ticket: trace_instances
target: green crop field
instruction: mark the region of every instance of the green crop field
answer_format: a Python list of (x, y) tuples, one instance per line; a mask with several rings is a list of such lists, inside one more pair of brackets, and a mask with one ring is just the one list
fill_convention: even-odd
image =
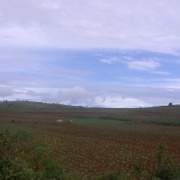
[(124, 124), (129, 123), (131, 122), (128, 121), (121, 121), (115, 120), (111, 119), (113, 120), (99, 119), (77, 119), (74, 121), (78, 124), (83, 125), (113, 125), (111, 126), (116, 125)]

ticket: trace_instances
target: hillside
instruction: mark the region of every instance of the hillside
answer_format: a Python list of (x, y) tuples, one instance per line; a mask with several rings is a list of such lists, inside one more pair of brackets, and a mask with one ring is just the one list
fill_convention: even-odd
[(0, 102), (0, 117), (4, 116), (4, 118), (10, 118), (14, 116), (22, 117), (27, 117), (32, 118), (35, 116), (52, 119), (62, 118), (69, 119), (67, 118), (74, 119), (92, 119), (105, 120), (124, 121), (140, 123), (152, 123), (168, 125), (180, 125), (180, 105), (166, 106), (157, 107), (143, 108), (90, 108), (78, 106), (72, 106), (57, 104), (50, 104), (37, 102), (23, 101), (12, 101), (8, 102)]
[[(76, 180), (85, 179), (102, 180), (114, 177), (121, 180), (138, 179), (154, 179), (167, 177), (171, 179), (179, 176), (179, 164), (180, 156), (179, 152), (180, 146), (180, 105), (173, 106), (144, 108), (123, 108), (119, 109), (107, 108), (90, 108), (52, 104), (24, 101), (13, 101), (11, 102), (0, 102), (0, 162), (1, 170), (5, 175), (10, 174), (13, 170), (17, 178), (30, 176), (34, 179), (40, 179), (44, 180), (56, 177), (62, 177), (59, 179), (71, 179)], [(61, 118), (61, 123), (56, 121)], [(74, 123), (68, 123), (70, 119)]]

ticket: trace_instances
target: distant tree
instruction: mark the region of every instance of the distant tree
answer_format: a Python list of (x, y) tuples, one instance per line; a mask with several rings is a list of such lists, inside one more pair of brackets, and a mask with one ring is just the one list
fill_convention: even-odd
[(172, 102), (170, 102), (168, 106), (172, 106)]

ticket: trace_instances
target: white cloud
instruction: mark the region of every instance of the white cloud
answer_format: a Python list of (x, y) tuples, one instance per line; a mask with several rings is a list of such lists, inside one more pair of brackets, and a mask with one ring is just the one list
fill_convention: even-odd
[(159, 86), (154, 85), (144, 86), (124, 86), (116, 84), (108, 85), (95, 85), (90, 88), (87, 87), (77, 86), (67, 88), (42, 88), (44, 87), (38, 88), (26, 88), (22, 89), (18, 88), (12, 88), (4, 86), (0, 86), (0, 100), (17, 100), (15, 99), (24, 100), (30, 100), (46, 102), (51, 103), (56, 103), (81, 106), (86, 106), (93, 107), (91, 106), (120, 108), (127, 107), (145, 107), (150, 106), (167, 105), (170, 101), (174, 104), (180, 103), (179, 99), (176, 98), (180, 96), (180, 87), (172, 83), (175, 83), (167, 79), (167, 85), (159, 84)]
[(118, 95), (108, 95), (110, 96), (102, 97), (101, 96), (96, 98), (95, 101), (96, 105), (99, 106), (115, 108), (120, 108), (129, 107), (133, 108), (134, 107), (149, 107), (153, 105), (149, 103), (147, 103), (145, 102), (136, 98), (126, 97), (122, 97)]
[(59, 102), (67, 104), (78, 105), (85, 105), (91, 102), (93, 98), (93, 93), (89, 92), (85, 89), (84, 88), (79, 86), (76, 86), (70, 89), (60, 90), (59, 90), (58, 94), (55, 97), (56, 101)]
[(153, 70), (160, 66), (161, 64), (158, 62), (154, 60), (145, 60), (141, 61), (130, 61), (125, 63), (127, 64), (129, 69), (138, 70), (144, 70), (146, 71)]
[(166, 75), (170, 75), (171, 73), (164, 71), (153, 71), (151, 72), (155, 74)]
[(111, 64), (118, 61), (119, 60), (115, 57), (113, 57), (112, 58), (102, 59), (98, 61), (105, 63), (110, 64)]
[(45, 43), (46, 45), (48, 42), (48, 38), (43, 31), (40, 26), (38, 26), (35, 24), (29, 25), (28, 27), (24, 27), (14, 24), (9, 25), (11, 26), (0, 28), (0, 37), (1, 45), (6, 46), (23, 47), (21, 46), (36, 47), (43, 47)]
[(52, 100), (55, 102), (65, 104), (74, 105), (89, 106), (108, 107), (116, 108), (129, 107), (138, 107), (142, 106), (143, 107), (147, 106), (151, 106), (153, 105), (137, 98), (131, 97), (127, 97), (114, 93), (113, 94), (105, 91), (97, 91), (97, 90), (93, 92), (89, 91), (88, 90), (84, 88), (79, 86), (75, 86), (75, 87), (67, 89), (62, 89), (56, 94), (54, 96)]
[(25, 0), (27, 1), (19, 0), (0, 0), (0, 42), (1, 46), (38, 46), (69, 48), (94, 48), (98, 47), (103, 48), (140, 49), (144, 49), (165, 52), (173, 52), (179, 49), (180, 43), (180, 0), (160, 0), (157, 2), (156, 0), (120, 1), (113, 0), (109, 1), (99, 0), (79, 0), (75, 1), (67, 0)]
[(61, 7), (58, 2), (53, 2), (52, 0), (50, 1), (51, 0), (46, 0), (42, 5), (43, 8), (52, 9), (53, 10), (57, 10), (61, 9)]
[(11, 96), (17, 92), (13, 91), (14, 90), (10, 88), (5, 86), (0, 86), (0, 98), (2, 98), (6, 97)]

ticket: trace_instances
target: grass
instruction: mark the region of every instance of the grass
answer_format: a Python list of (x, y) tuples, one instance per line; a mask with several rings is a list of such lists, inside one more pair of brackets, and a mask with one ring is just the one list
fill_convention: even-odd
[(159, 120), (155, 120), (150, 122), (151, 124), (164, 125), (180, 126), (180, 119), (161, 119)]
[(125, 121), (113, 120), (108, 120), (104, 119), (106, 120), (100, 119), (76, 119), (75, 122), (76, 124), (83, 125), (116, 125), (125, 124), (129, 123), (129, 121)]
[(12, 109), (9, 109), (5, 107), (0, 107), (0, 113), (15, 113), (16, 111)]

